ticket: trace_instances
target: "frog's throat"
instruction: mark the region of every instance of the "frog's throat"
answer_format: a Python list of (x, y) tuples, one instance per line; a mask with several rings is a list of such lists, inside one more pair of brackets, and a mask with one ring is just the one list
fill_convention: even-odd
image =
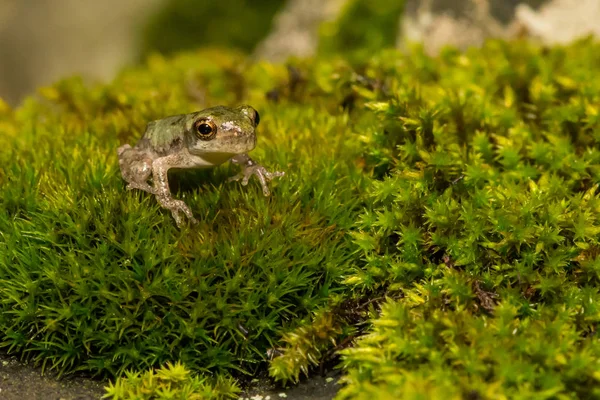
[(192, 154), (204, 160), (208, 163), (214, 165), (218, 165), (223, 163), (227, 161), (231, 158), (236, 155), (236, 153), (224, 152), (192, 152)]

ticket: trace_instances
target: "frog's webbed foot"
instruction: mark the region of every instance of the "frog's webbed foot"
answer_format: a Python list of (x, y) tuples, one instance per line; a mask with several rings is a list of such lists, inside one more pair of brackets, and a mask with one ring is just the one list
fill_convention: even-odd
[(241, 172), (232, 177), (228, 178), (228, 182), (242, 180), (241, 184), (245, 186), (249, 180), (252, 175), (256, 175), (259, 180), (262, 187), (263, 194), (266, 196), (270, 196), (270, 190), (269, 190), (267, 182), (272, 180), (275, 177), (280, 177), (285, 175), (285, 173), (278, 171), (270, 172), (264, 167), (260, 165), (253, 166), (244, 168)]
[(175, 221), (177, 225), (180, 229), (183, 223), (183, 219), (181, 213), (185, 214), (192, 224), (199, 223), (194, 217), (192, 212), (188, 206), (181, 200), (174, 199), (169, 196), (165, 196), (157, 195), (156, 197), (159, 203), (162, 207), (170, 210)]
[(242, 165), (242, 171), (234, 176), (229, 178), (228, 182), (242, 180), (242, 185), (246, 186), (252, 174), (256, 176), (259, 180), (262, 187), (263, 194), (266, 196), (270, 196), (270, 191), (267, 182), (276, 177), (280, 177), (285, 175), (285, 173), (277, 171), (271, 172), (264, 167), (253, 160), (246, 154), (241, 154), (232, 158), (231, 162)]

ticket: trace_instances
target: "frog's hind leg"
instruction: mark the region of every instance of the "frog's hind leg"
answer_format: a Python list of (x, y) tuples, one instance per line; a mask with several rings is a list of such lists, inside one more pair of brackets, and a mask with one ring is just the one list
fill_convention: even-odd
[(154, 188), (147, 183), (152, 173), (152, 157), (144, 151), (133, 148), (127, 144), (118, 148), (117, 153), (118, 153), (120, 170), (123, 178), (128, 184), (126, 190), (139, 189), (152, 194), (156, 194)]

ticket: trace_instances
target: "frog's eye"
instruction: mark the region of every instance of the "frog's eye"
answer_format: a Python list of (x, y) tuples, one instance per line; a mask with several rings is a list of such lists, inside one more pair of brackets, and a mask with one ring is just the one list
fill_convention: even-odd
[(212, 121), (204, 119), (197, 120), (194, 125), (194, 128), (196, 132), (197, 137), (202, 140), (209, 140), (213, 138), (217, 132), (217, 127)]

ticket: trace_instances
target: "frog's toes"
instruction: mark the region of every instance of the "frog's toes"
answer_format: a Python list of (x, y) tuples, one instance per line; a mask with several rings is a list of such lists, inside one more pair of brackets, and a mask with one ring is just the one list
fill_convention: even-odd
[(271, 180), (276, 177), (281, 177), (285, 175), (285, 172), (281, 171), (276, 171), (272, 172), (266, 171), (267, 179), (270, 180)]
[(237, 181), (242, 179), (241, 185), (247, 185), (249, 180), (251, 176), (255, 175), (259, 181), (261, 185), (263, 193), (266, 197), (270, 195), (270, 191), (267, 183), (276, 177), (280, 177), (285, 175), (285, 173), (280, 171), (270, 172), (264, 167), (260, 165), (252, 165), (254, 166), (247, 167), (241, 172), (234, 176), (228, 179), (228, 181)]
[(182, 223), (182, 219), (180, 215), (180, 211), (184, 213), (193, 225), (199, 222), (195, 219), (191, 210), (182, 200), (173, 200), (173, 204), (170, 208), (179, 228)]
[[(172, 215), (178, 228), (182, 228), (183, 224), (183, 219), (180, 213), (181, 210), (171, 210)], [(191, 224), (197, 224), (199, 221), (192, 216), (187, 216)]]
[(243, 173), (239, 173), (234, 176), (228, 178), (227, 181), (228, 182), (239, 181), (240, 179), (245, 177)]
[(172, 217), (174, 218), (176, 225), (179, 228), (181, 228), (183, 224), (183, 220), (179, 213), (179, 211), (175, 210), (171, 210)]

